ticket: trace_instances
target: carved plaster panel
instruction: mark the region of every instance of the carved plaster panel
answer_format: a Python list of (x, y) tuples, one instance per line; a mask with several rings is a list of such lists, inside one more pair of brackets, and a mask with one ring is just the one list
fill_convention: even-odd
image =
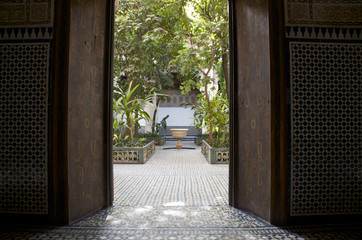
[(335, 26), (345, 25), (356, 26), (362, 26), (362, 1), (358, 0), (285, 0), (285, 9), (286, 25), (312, 25)]
[(54, 3), (53, 0), (5, 0), (0, 2), (0, 27), (14, 27), (31, 26), (35, 25), (39, 27), (48, 27), (52, 26), (53, 22), (53, 7)]

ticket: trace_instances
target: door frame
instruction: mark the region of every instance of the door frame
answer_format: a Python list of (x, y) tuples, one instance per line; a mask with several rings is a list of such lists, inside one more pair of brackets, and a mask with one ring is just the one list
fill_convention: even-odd
[(106, 46), (105, 52), (108, 56), (105, 56), (105, 66), (109, 66), (105, 68), (105, 79), (108, 79), (106, 92), (107, 92), (108, 97), (105, 102), (105, 108), (108, 109), (104, 129), (106, 129), (106, 138), (107, 158), (105, 170), (106, 170), (106, 181), (107, 203), (108, 207), (112, 206), (114, 198), (114, 191), (113, 168), (113, 82), (114, 74), (113, 76), (114, 67), (113, 69), (114, 47), (114, 32), (115, 10), (115, 1), (109, 1), (109, 6), (107, 10), (107, 20), (108, 22), (106, 32), (107, 34), (105, 48)]

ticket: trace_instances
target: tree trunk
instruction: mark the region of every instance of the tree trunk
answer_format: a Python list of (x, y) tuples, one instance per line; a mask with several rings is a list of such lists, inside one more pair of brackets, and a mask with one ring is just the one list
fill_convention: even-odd
[[(137, 138), (138, 136), (138, 129), (139, 131), (138, 126), (136, 123), (134, 127), (136, 127), (133, 129), (135, 129), (134, 133), (134, 137)], [(135, 113), (135, 117), (137, 120), (138, 116), (138, 111), (136, 111)]]
[(228, 100), (230, 96), (229, 92), (230, 94), (230, 82), (229, 78), (228, 63), (228, 58), (227, 53), (224, 52), (222, 55), (222, 67), (225, 79), (226, 87), (226, 89)]
[(209, 138), (210, 142), (213, 142), (213, 128), (212, 117), (213, 117), (211, 113), (211, 107), (210, 100), (208, 92), (208, 87), (206, 82), (205, 84), (205, 97), (208, 104), (208, 108), (210, 113), (209, 116)]
[[(128, 117), (126, 121), (127, 122), (127, 126), (130, 127), (128, 128), (126, 128), (125, 133), (126, 136), (130, 136), (132, 134), (130, 129), (129, 128), (131, 128), (132, 128), (130, 119)], [(129, 74), (126, 74), (129, 84), (133, 84), (132, 85), (133, 88), (134, 86), (135, 81), (132, 80), (128, 75)], [(133, 93), (130, 98), (129, 100), (133, 100), (134, 98), (134, 93)]]

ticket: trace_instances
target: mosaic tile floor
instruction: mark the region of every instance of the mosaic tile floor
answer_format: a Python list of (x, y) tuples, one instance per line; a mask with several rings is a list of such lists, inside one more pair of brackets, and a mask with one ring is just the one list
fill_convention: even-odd
[(211, 165), (207, 163), (199, 147), (190, 142), (183, 142), (183, 147), (192, 147), (196, 150), (184, 149), (180, 151), (174, 149), (162, 150), (171, 146), (175, 146), (176, 142), (167, 142), (162, 146), (157, 146), (156, 152), (146, 164), (114, 164), (115, 194), (115, 198), (114, 205), (144, 206), (145, 205), (161, 205), (172, 202), (181, 202), (185, 205), (189, 206), (218, 205), (227, 205), (228, 201), (228, 164)]
[[(70, 225), (62, 227), (0, 226), (0, 239), (91, 239), (180, 239), (184, 240), (249, 239), (282, 239), (287, 240), (322, 239), (339, 239), (358, 240), (362, 239), (362, 225), (333, 225), (281, 228), (275, 227), (264, 221), (245, 212), (227, 206), (228, 165), (209, 165), (201, 154), (199, 146), (194, 150), (161, 150), (176, 143), (172, 142), (162, 147), (158, 147), (157, 151), (145, 165), (114, 165), (115, 193), (115, 201), (113, 207), (99, 211)], [(186, 147), (193, 143), (185, 143)]]

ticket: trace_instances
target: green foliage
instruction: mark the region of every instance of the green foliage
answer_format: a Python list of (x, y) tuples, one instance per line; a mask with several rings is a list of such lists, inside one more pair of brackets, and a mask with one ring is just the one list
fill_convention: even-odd
[[(202, 128), (206, 127), (208, 132), (212, 132), (216, 140), (215, 144), (219, 145), (228, 144), (229, 122), (229, 103), (227, 97), (222, 95), (218, 93), (209, 100), (211, 101), (207, 101), (204, 94), (199, 94), (199, 98), (197, 104), (194, 108), (195, 111), (194, 124), (196, 128)], [(211, 145), (212, 140), (209, 139)], [(212, 129), (209, 127), (212, 126)], [(212, 124), (209, 123), (212, 122)]]
[(218, 80), (220, 94), (226, 97), (227, 95), (226, 85), (225, 74), (223, 70), (221, 62), (219, 62), (216, 67), (216, 73), (218, 77), (219, 81)]
[(144, 138), (151, 137), (160, 137), (160, 135), (156, 133), (148, 132), (146, 133), (139, 133), (139, 136)]
[[(124, 138), (124, 141), (128, 141), (132, 144), (135, 144), (134, 134), (137, 126), (139, 126), (139, 121), (142, 119), (146, 120), (150, 120), (149, 114), (144, 110), (143, 105), (146, 101), (145, 99), (139, 99), (131, 97), (139, 86), (139, 84), (132, 88), (132, 81), (128, 86), (128, 87), (125, 91), (118, 87), (115, 87), (114, 91), (116, 96), (119, 96), (115, 99), (113, 99), (114, 121), (113, 125), (114, 131), (114, 140), (115, 146), (123, 142), (122, 138)], [(130, 134), (125, 134), (127, 128)]]
[[(179, 52), (177, 63), (182, 66), (180, 71), (186, 76), (190, 76), (190, 72), (198, 70), (198, 77), (193, 76), (185, 79), (180, 88), (183, 94), (186, 94), (194, 88), (199, 89), (203, 87), (203, 95), (199, 95), (199, 104), (196, 109), (197, 109), (195, 124), (196, 127), (207, 127), (209, 132), (209, 141), (213, 142), (213, 131), (218, 132), (220, 128), (225, 128), (222, 123), (227, 121), (220, 116), (220, 112), (215, 111), (215, 108), (228, 108), (227, 96), (224, 104), (220, 104), (221, 98), (225, 99), (224, 92), (220, 98), (215, 97), (211, 99), (208, 85), (216, 81), (211, 73), (216, 70), (218, 65), (226, 62), (228, 54), (228, 1), (202, 0), (192, 0), (183, 5), (183, 22), (184, 26), (183, 33), (180, 37), (184, 43), (182, 48)], [(225, 88), (221, 90), (227, 92), (226, 83), (224, 83)], [(221, 141), (224, 141), (225, 136), (221, 136)], [(226, 80), (225, 77), (218, 80)]]
[(148, 143), (145, 138), (140, 138), (136, 140), (136, 139), (132, 142), (129, 137), (130, 136), (125, 136), (123, 137), (121, 132), (120, 131), (117, 135), (115, 132), (113, 139), (113, 146), (118, 147), (142, 147), (146, 144)]
[(158, 135), (161, 128), (165, 131), (167, 130), (167, 123), (166, 121), (169, 116), (170, 115), (165, 116), (160, 122), (161, 123), (157, 123), (156, 126), (156, 132)]
[[(119, 137), (125, 136), (124, 129), (129, 129), (132, 134), (128, 135), (129, 141), (134, 142), (134, 133), (140, 119), (147, 119), (148, 114), (138, 105), (141, 100), (148, 101), (150, 92), (162, 93), (165, 87), (172, 86), (175, 75), (182, 79), (181, 89), (182, 93), (186, 94), (193, 89), (199, 89), (205, 87), (204, 95), (200, 96), (196, 114), (195, 123), (196, 127), (208, 126), (211, 138), (213, 131), (226, 133), (228, 130), (225, 124), (226, 119), (219, 115), (227, 112), (228, 120), (228, 103), (225, 94), (227, 86), (224, 82), (226, 78), (225, 68), (220, 68), (220, 63), (228, 60), (228, 0), (120, 0), (118, 6), (115, 17), (115, 35), (114, 74), (116, 81), (115, 85), (119, 88), (115, 93), (116, 114), (114, 128)], [(224, 71), (224, 79), (219, 76), (221, 93), (219, 97), (210, 98), (207, 85), (215, 81), (210, 73), (216, 69)], [(158, 132), (162, 125), (162, 121), (157, 124), (153, 124), (152, 130)], [(119, 100), (123, 95), (132, 92), (127, 100)], [(131, 82), (140, 87), (128, 91)], [(225, 141), (226, 136), (220, 136), (221, 141)], [(137, 95), (139, 99), (132, 98)]]
[(155, 125), (156, 131), (154, 132), (140, 133), (139, 136), (146, 137), (160, 137), (160, 136), (159, 132), (161, 128), (165, 130), (166, 132), (167, 128), (167, 124), (166, 119), (170, 116), (168, 115), (164, 117), (160, 122), (161, 123), (156, 123)]
[(181, 10), (180, 4), (176, 1), (166, 0), (161, 1), (157, 0), (121, 0), (115, 16), (115, 40), (114, 75), (119, 82), (118, 85), (124, 84), (125, 80), (129, 81), (134, 81), (142, 86), (142, 88), (138, 88), (136, 94), (143, 97), (147, 95), (151, 88), (155, 88), (155, 91), (160, 93), (164, 87), (173, 86), (173, 77), (172, 72), (175, 72), (175, 68), (170, 64), (177, 53), (182, 43), (174, 40), (177, 33), (177, 29), (181, 27), (179, 21)]
[(218, 133), (214, 135), (214, 140), (212, 141), (208, 140), (210, 139), (205, 139), (206, 142), (213, 148), (228, 148), (229, 146), (229, 134), (227, 133)]
[[(183, 7), (183, 16), (182, 20), (184, 28), (180, 29), (179, 40), (184, 43), (179, 51), (175, 62), (180, 65), (181, 72), (183, 73), (186, 78), (181, 89), (186, 93), (193, 88), (199, 88), (198, 84), (202, 86), (209, 83), (214, 82), (214, 79), (209, 74), (221, 60), (224, 57), (228, 58), (228, 49), (229, 45), (228, 38), (228, 0), (193, 0), (189, 1), (185, 1)], [(194, 72), (197, 68), (199, 79), (189, 73)]]

